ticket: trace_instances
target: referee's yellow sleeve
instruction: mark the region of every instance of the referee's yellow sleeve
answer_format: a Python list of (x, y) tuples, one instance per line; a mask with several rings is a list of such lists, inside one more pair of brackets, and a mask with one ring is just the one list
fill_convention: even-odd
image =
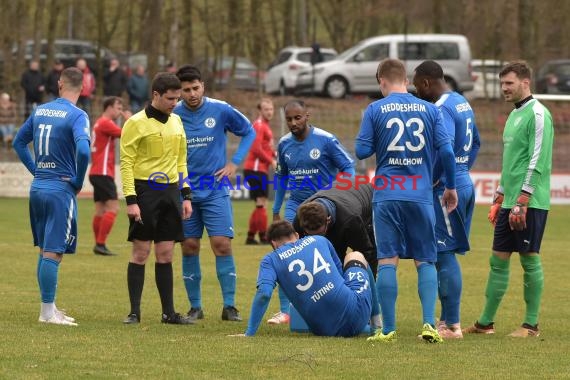
[(140, 141), (142, 137), (141, 133), (139, 133), (136, 122), (134, 122), (130, 119), (128, 119), (123, 127), (120, 142), (120, 169), (123, 187), (123, 192), (125, 197), (132, 195), (136, 195), (134, 183), (134, 168), (137, 158), (137, 154)]
[(189, 187), (188, 182), (183, 180), (186, 179), (188, 175), (187, 156), (187, 144), (186, 137), (183, 127), (182, 130), (182, 137), (180, 140), (179, 154), (178, 156), (177, 165), (178, 173), (181, 173), (181, 176), (180, 180), (182, 181), (182, 187)]

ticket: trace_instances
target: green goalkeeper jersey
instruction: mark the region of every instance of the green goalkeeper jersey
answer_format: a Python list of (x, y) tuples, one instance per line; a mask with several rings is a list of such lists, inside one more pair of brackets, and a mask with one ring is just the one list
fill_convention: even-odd
[(530, 200), (529, 207), (546, 210), (550, 209), (550, 178), (552, 167), (553, 131), (552, 117), (547, 108), (535, 99), (531, 99), (520, 108), (513, 110), (508, 117), (503, 134), (504, 151), (500, 184), (504, 194), (503, 208), (513, 208), (522, 190), (532, 194)]

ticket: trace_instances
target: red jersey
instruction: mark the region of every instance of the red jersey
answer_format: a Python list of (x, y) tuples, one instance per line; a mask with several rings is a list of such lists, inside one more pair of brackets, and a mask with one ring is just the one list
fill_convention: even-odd
[(101, 116), (96, 122), (93, 129), (91, 144), (91, 152), (92, 164), (89, 175), (106, 175), (114, 178), (115, 172), (115, 140), (121, 136), (121, 128), (110, 119)]
[(270, 127), (267, 121), (260, 117), (253, 122), (253, 127), (256, 133), (256, 137), (251, 147), (248, 155), (244, 163), (244, 169), (268, 173), (271, 163), (275, 157), (275, 153), (273, 141), (273, 135)]

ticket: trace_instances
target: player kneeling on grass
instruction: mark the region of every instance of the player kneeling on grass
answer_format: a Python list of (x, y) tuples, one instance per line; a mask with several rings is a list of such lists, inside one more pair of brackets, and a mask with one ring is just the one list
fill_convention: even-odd
[(371, 318), (371, 292), (366, 260), (360, 252), (351, 252), (346, 255), (344, 262), (344, 270), (332, 245), (327, 239), (321, 236), (310, 236), (300, 239), (289, 221), (276, 221), (269, 227), (268, 236), (274, 251), (266, 255), (261, 261), (257, 283), (257, 292), (253, 301), (250, 317), (245, 336), (254, 336), (268, 307), (273, 290), (278, 283), (314, 334), (324, 336), (339, 336), (348, 337), (360, 334)]

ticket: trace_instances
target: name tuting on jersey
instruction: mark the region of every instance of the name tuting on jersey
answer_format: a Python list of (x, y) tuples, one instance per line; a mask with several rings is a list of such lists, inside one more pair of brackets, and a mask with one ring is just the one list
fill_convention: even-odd
[(310, 244), (316, 242), (316, 238), (315, 240), (314, 237), (309, 237), (304, 239), (298, 244), (297, 244), (290, 248), (284, 251), (279, 253), (278, 255), (281, 260), (284, 260), (299, 252), (304, 248)]
[(419, 103), (389, 103), (380, 106), (380, 110), (382, 113), (395, 112), (393, 111), (400, 112), (426, 112), (426, 105)]

